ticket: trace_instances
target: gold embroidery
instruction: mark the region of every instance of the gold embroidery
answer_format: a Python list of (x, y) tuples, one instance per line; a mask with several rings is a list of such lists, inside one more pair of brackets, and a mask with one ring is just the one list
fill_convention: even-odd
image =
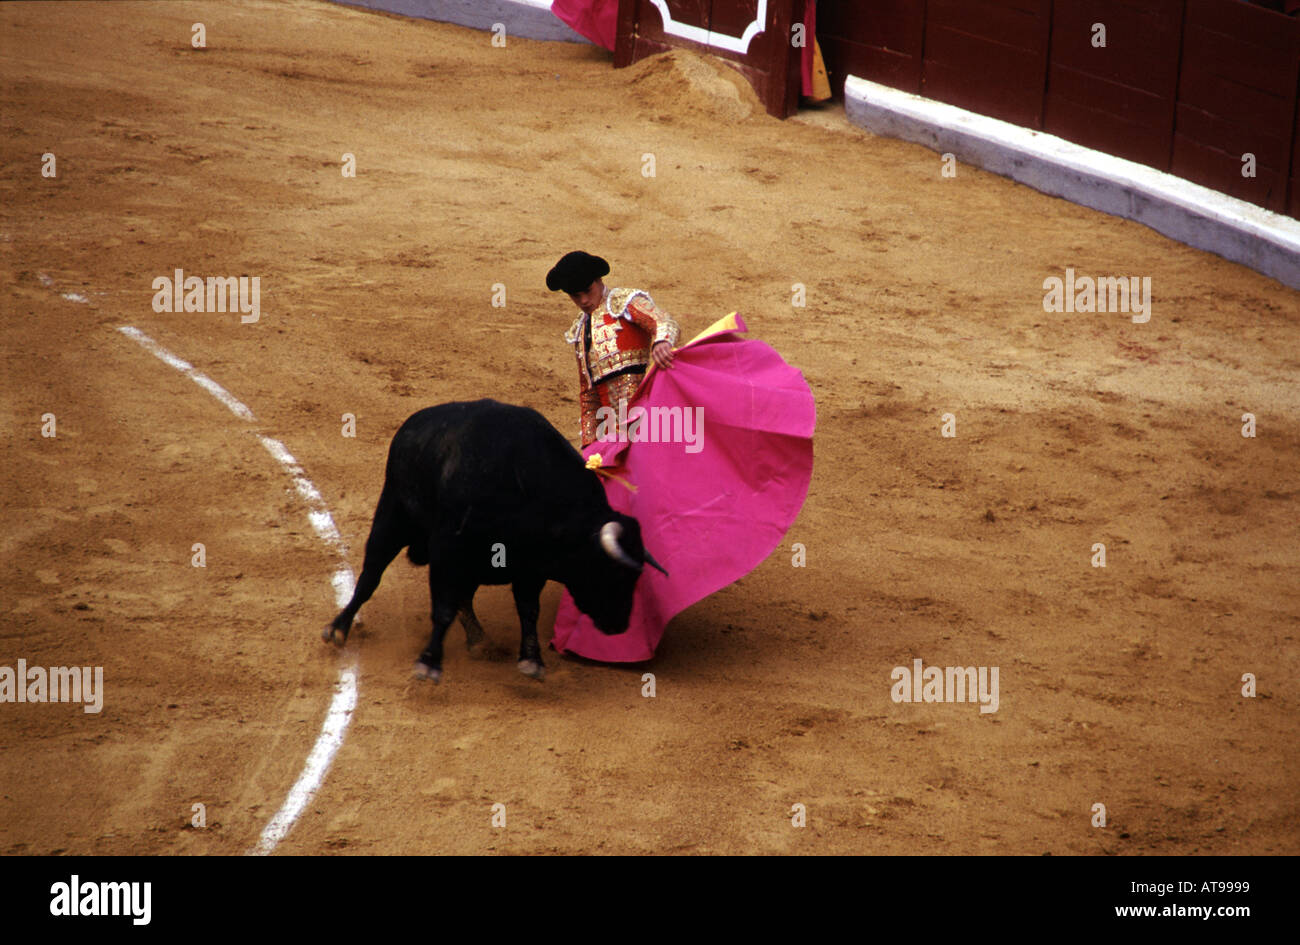
[[(580, 383), (579, 399), (583, 443), (591, 442), (595, 429), (594, 413), (602, 403), (617, 402), (617, 395), (631, 396), (643, 380), (642, 374), (629, 374), (610, 379), (609, 375), (631, 366), (649, 367), (653, 344), (664, 340), (675, 347), (680, 336), (680, 328), (672, 317), (657, 306), (646, 291), (633, 288), (608, 288), (605, 297), (590, 317), (591, 343), (587, 351), (585, 315), (579, 313), (564, 338), (572, 345), (579, 365)], [(627, 350), (620, 350), (618, 340), (624, 329), (634, 326), (637, 346)], [(655, 325), (654, 337), (642, 326), (652, 320)]]
[(564, 335), (565, 341), (570, 344), (576, 343), (580, 337), (584, 315), (580, 312), (570, 328)]
[(600, 350), (609, 345), (616, 342), (617, 333), (622, 326), (618, 321), (612, 324), (600, 324), (593, 326), (592, 337), (592, 346), (594, 350)]
[(652, 340), (652, 345), (661, 341), (667, 341), (670, 345), (675, 347), (680, 335), (680, 328), (672, 317), (656, 305), (648, 294), (641, 293), (644, 297), (644, 301), (638, 301), (636, 307), (638, 313), (653, 318), (656, 324), (656, 331), (655, 336)]
[(609, 291), (605, 300), (605, 306), (610, 314), (617, 318), (627, 318), (626, 309), (628, 304), (634, 296), (647, 294), (642, 290), (631, 288), (614, 288)]
[(593, 372), (596, 376), (596, 383), (598, 383), (610, 374), (623, 368), (637, 365), (644, 366), (648, 364), (647, 349), (642, 348), (633, 350), (616, 352), (600, 360), (593, 365)]

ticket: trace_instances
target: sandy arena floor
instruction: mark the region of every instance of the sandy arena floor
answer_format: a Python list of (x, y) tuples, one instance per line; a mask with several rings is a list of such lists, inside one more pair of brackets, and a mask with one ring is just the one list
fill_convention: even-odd
[[(756, 572), (679, 616), (649, 666), (607, 666), (550, 655), (543, 685), (514, 671), (517, 627), (507, 589), (481, 590), (477, 609), (494, 643), (485, 661), (467, 658), (454, 628), (442, 687), (412, 681), (408, 668), (429, 633), (425, 572), (395, 562), (352, 641), (362, 672), (355, 720), (321, 792), (279, 850), (294, 853), (1300, 853), (1300, 646), (1300, 294), (1240, 266), (968, 167), (944, 179), (938, 154), (852, 129), (832, 112), (778, 123), (728, 70), (680, 53), (615, 72), (603, 50), (509, 39), (316, 2), (0, 5), (0, 303), (3, 307), (2, 665), (102, 665), (104, 711), (65, 704), (0, 704), (0, 853), (240, 853), (251, 847), (293, 783), (319, 731), (341, 663), (317, 632), (336, 610), (329, 578), (338, 558), (313, 535), (301, 500), (250, 430), (281, 439), (324, 495), (358, 568), (392, 433), (418, 407), (483, 396), (534, 406), (576, 438), (576, 375), (562, 336), (572, 306), (544, 289), (544, 273), (564, 251), (584, 247), (613, 261), (612, 283), (644, 287), (693, 334), (733, 308), (806, 375), (818, 399), (817, 466), (806, 507), (784, 543)], [(1147, 325), (1120, 314), (1043, 312), (1043, 279), (1069, 267), (1081, 274), (1150, 276), (1155, 303)], [(891, 669), (924, 664), (1000, 667), (1000, 706), (893, 703)], [(185, 273), (261, 277), (261, 316), (153, 312), (153, 279)], [(258, 416), (250, 425), (116, 330), (134, 324), (228, 389)], [(560, 589), (550, 584), (542, 601), (546, 641)], [(644, 671), (657, 674), (657, 698), (641, 698)], [(192, 23), (205, 24), (207, 49), (190, 47)], [(1242, 674), (1257, 674), (1258, 697), (1242, 697)], [(507, 828), (490, 826), (494, 803), (507, 805)], [(40, 176), (43, 153), (56, 155), (57, 178)], [(190, 566), (193, 543), (206, 545), (207, 568)], [(190, 827), (193, 804), (206, 804), (207, 827)], [(791, 827), (792, 805), (806, 804), (807, 828)], [(1258, 437), (1242, 438), (1244, 412), (1257, 416)], [(56, 414), (57, 437), (41, 437), (43, 414)], [(792, 543), (806, 546), (807, 567), (792, 568)], [(791, 305), (793, 283), (807, 285), (807, 307)], [(341, 436), (343, 413), (357, 416), (357, 437)], [(1090, 566), (1096, 542), (1107, 546), (1107, 568)], [(957, 437), (940, 436), (942, 414), (955, 415)], [(339, 173), (345, 151), (356, 155), (356, 178)], [(507, 308), (490, 305), (495, 283), (507, 286)]]

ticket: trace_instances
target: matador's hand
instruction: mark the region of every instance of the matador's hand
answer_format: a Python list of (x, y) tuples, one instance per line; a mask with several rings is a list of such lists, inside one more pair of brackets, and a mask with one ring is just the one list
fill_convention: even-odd
[(666, 341), (661, 341), (654, 344), (652, 348), (652, 358), (657, 366), (664, 369), (670, 369), (674, 358), (674, 353), (671, 344)]

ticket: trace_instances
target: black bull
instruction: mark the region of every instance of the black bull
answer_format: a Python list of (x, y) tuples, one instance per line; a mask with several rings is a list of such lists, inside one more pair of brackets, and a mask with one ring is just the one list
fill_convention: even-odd
[(415, 565), (428, 565), (433, 631), (414, 668), (417, 675), (440, 682), (444, 634), (459, 614), (471, 648), (484, 637), (471, 605), (479, 586), (511, 583), (521, 627), (519, 671), (541, 680), (545, 673), (536, 631), (540, 593), (548, 578), (567, 586), (577, 606), (606, 634), (623, 633), (628, 626), (635, 584), (645, 563), (660, 567), (644, 549), (637, 519), (612, 511), (596, 474), (586, 468), (582, 457), (542, 415), (532, 409), (484, 400), (443, 404), (415, 412), (397, 431), (390, 447), (384, 484), (366, 545), (363, 568), (350, 602), (321, 633), (324, 640), (345, 643), (356, 613), (378, 588), (384, 570), (404, 547)]

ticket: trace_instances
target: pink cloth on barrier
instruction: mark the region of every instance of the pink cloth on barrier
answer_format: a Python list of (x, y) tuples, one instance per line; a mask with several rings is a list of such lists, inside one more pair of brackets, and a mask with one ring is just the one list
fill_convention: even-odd
[(764, 342), (739, 337), (747, 328), (735, 314), (677, 351), (671, 370), (651, 368), (629, 407), (698, 409), (700, 428), (685, 429), (687, 442), (595, 442), (582, 451), (585, 457), (600, 453), (603, 468), (628, 479), (639, 488), (634, 493), (614, 479), (601, 477), (612, 508), (638, 518), (646, 548), (670, 574), (669, 578), (647, 565), (637, 583), (629, 630), (607, 637), (581, 612), (565, 590), (556, 618), (552, 643), (557, 650), (607, 662), (635, 662), (651, 658), (671, 617), (753, 570), (776, 548), (800, 511), (809, 486), (813, 464), (814, 398), (802, 374)]
[(816, 27), (816, 0), (805, 0), (803, 13), (804, 35), (805, 43), (801, 51), (801, 95), (812, 98), (815, 94), (812, 75), (814, 67)]
[(618, 0), (552, 0), (551, 12), (578, 33), (595, 43), (611, 51), (615, 49), (617, 30)]

